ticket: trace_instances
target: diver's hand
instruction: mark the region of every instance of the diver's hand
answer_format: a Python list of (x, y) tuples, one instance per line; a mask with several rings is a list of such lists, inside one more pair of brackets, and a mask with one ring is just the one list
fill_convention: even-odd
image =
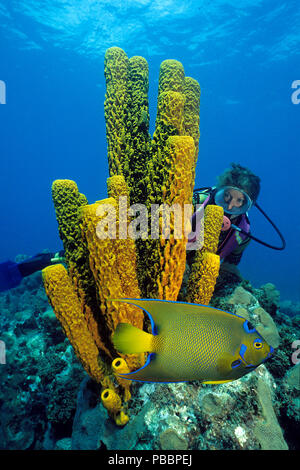
[(57, 252), (53, 258), (51, 258), (51, 263), (53, 264), (60, 263), (64, 263), (65, 261), (65, 257), (60, 256), (60, 252)]

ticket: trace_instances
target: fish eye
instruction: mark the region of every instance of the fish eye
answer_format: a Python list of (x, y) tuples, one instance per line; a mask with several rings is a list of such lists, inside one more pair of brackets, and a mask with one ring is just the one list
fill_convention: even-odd
[(231, 368), (233, 369), (239, 366), (242, 362), (239, 358), (238, 360), (233, 361), (231, 364)]
[(255, 349), (261, 349), (263, 345), (262, 341), (258, 338), (254, 340), (253, 345)]

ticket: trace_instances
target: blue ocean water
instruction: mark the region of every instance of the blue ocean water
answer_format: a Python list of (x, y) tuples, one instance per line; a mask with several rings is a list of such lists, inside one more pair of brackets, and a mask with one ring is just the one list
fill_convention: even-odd
[[(56, 178), (74, 179), (90, 202), (106, 197), (106, 179), (108, 175), (104, 113), (105, 86), (103, 69), (105, 49), (119, 45), (129, 56), (142, 55), (149, 62), (151, 126), (154, 130), (159, 67), (163, 60), (173, 58), (183, 62), (186, 74), (198, 80), (201, 86), (200, 145), (195, 186), (215, 185), (216, 177), (234, 161), (246, 166), (262, 178), (262, 188), (258, 202), (283, 232), (288, 246), (284, 251), (274, 251), (252, 242), (244, 254), (240, 267), (243, 275), (256, 287), (271, 281), (280, 291), (282, 299), (300, 300), (299, 157), (300, 94), (293, 88), (300, 79), (300, 8), (297, 0), (230, 0), (200, 1), (155, 0), (99, 1), (0, 0), (0, 76), (2, 91), (5, 83), (5, 104), (0, 104), (0, 177), (1, 199), (0, 262), (22, 253), (32, 256), (46, 248), (55, 251), (62, 248), (51, 198), (51, 183)], [(254, 207), (250, 213), (253, 234), (271, 243), (280, 244), (277, 235)]]

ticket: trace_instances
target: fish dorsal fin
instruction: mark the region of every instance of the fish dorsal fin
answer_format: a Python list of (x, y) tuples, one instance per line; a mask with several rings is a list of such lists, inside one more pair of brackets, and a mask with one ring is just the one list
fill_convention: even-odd
[(172, 319), (174, 321), (185, 315), (198, 315), (200, 312), (206, 314), (210, 315), (216, 312), (218, 312), (223, 315), (234, 315), (234, 314), (211, 307), (198, 304), (194, 304), (186, 302), (181, 302), (164, 300), (154, 299), (135, 299), (125, 298), (123, 299), (110, 299), (113, 301), (128, 303), (135, 305), (141, 308), (146, 312), (150, 319), (153, 334), (158, 334), (160, 330)]
[(164, 324), (168, 322), (169, 317), (172, 315), (173, 319), (176, 314), (177, 309), (179, 314), (179, 308), (176, 308), (176, 303), (154, 299), (127, 299), (112, 299), (115, 301), (132, 304), (141, 308), (146, 312), (150, 320), (153, 334), (158, 334), (160, 329), (163, 328)]

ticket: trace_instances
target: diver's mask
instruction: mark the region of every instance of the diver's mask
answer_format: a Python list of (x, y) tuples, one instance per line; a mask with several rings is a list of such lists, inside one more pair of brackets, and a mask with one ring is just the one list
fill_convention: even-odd
[[(202, 191), (205, 191), (208, 195), (207, 199), (203, 202), (204, 206), (208, 201), (211, 194), (216, 191), (215, 195), (214, 200), (216, 204), (221, 206), (227, 214), (231, 214), (238, 215), (247, 212), (253, 204), (257, 208), (272, 226), (280, 237), (282, 244), (281, 246), (274, 246), (263, 241), (259, 239), (251, 234), (236, 226), (232, 224), (230, 220), (227, 219), (229, 225), (223, 229), (227, 230), (231, 227), (247, 236), (248, 237), (263, 245), (272, 249), (278, 250), (282, 250), (286, 248), (286, 243), (284, 238), (280, 231), (274, 223), (270, 218), (258, 204), (257, 201), (253, 203), (249, 196), (239, 188), (231, 186), (227, 186), (219, 189), (217, 191), (215, 187), (202, 187), (194, 190), (194, 194), (198, 195), (197, 194)], [(241, 206), (234, 209), (230, 212), (233, 209), (229, 209), (230, 205), (227, 199), (231, 197), (226, 194), (225, 196), (225, 189), (233, 189), (239, 192), (243, 195), (245, 199), (241, 201)], [(198, 200), (197, 204), (199, 204), (199, 198), (198, 196)]]
[(232, 186), (226, 186), (219, 189), (214, 196), (215, 204), (222, 207), (225, 213), (236, 216), (246, 213), (251, 207), (253, 203), (248, 194), (239, 188)]

